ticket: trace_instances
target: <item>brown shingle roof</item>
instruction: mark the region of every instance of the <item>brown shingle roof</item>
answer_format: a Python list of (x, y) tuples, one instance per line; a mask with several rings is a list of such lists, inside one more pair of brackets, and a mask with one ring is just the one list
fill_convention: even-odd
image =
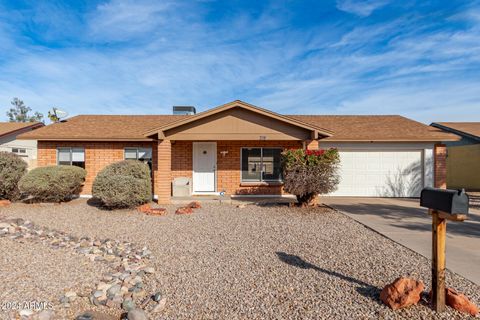
[(290, 115), (290, 117), (326, 128), (334, 132), (333, 136), (323, 139), (330, 141), (438, 141), (457, 140), (459, 139), (456, 135), (448, 134), (437, 129), (404, 117), (397, 115)]
[(152, 140), (142, 134), (146, 131), (170, 122), (175, 121), (188, 116), (176, 115), (80, 115), (68, 119), (64, 121), (52, 124), (38, 130), (20, 135), (22, 139), (53, 140), (70, 140), (103, 141), (148, 140)]
[(431, 125), (437, 124), (444, 127), (450, 128), (459, 132), (465, 133), (480, 138), (480, 122), (437, 122)]
[(26, 123), (20, 122), (0, 122), (0, 136), (3, 136), (14, 132), (17, 131), (31, 127), (33, 128), (43, 126), (43, 123), (39, 122), (24, 122)]
[[(357, 115), (353, 116), (319, 115), (289, 115), (292, 119), (329, 130), (333, 132), (333, 136), (323, 139), (329, 141), (436, 141), (459, 140), (458, 136), (444, 132), (440, 130), (406, 118), (401, 116)], [(145, 135), (149, 131), (190, 116), (182, 115), (82, 115), (73, 117), (63, 122), (53, 124), (21, 135), (21, 139), (54, 140), (116, 141), (135, 140), (151, 140)]]

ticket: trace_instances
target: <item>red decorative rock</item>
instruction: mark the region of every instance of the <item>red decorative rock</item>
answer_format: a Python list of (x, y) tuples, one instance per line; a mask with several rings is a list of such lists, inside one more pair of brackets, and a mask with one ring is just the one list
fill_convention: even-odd
[(189, 208), (195, 209), (200, 208), (202, 207), (200, 203), (201, 202), (195, 201), (190, 202), (187, 206)]
[(472, 316), (476, 316), (479, 312), (478, 307), (474, 304), (464, 295), (458, 292), (451, 288), (446, 288), (446, 304), (451, 307), (458, 311), (470, 314)]
[(152, 209), (150, 204), (148, 203), (137, 207), (137, 211), (141, 212), (142, 213), (147, 213)]
[(193, 209), (190, 207), (181, 207), (177, 209), (175, 213), (178, 214), (191, 214), (193, 213)]
[(148, 215), (157, 215), (157, 216), (166, 214), (166, 209), (164, 208), (152, 208), (150, 204), (145, 204), (138, 207), (137, 206), (137, 211), (144, 213)]
[(0, 207), (5, 207), (10, 205), (12, 203), (8, 200), (0, 200)]
[(407, 307), (416, 304), (421, 299), (421, 294), (424, 289), (424, 285), (421, 281), (417, 281), (413, 279), (403, 277), (399, 277), (392, 283), (384, 287), (381, 292), (380, 297), (381, 301), (387, 305), (394, 310)]
[(150, 215), (158, 216), (165, 215), (167, 213), (165, 208), (152, 208), (145, 214)]

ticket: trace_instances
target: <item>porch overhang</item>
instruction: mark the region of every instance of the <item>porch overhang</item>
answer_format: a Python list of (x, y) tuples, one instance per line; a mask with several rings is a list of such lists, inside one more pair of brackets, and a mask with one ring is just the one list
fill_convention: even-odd
[(198, 114), (192, 117), (168, 124), (145, 133), (147, 137), (156, 137), (161, 140), (165, 139), (174, 140), (201, 140), (205, 141), (212, 140), (314, 140), (332, 136), (333, 132), (320, 127), (316, 127), (298, 120), (269, 111), (238, 100)]

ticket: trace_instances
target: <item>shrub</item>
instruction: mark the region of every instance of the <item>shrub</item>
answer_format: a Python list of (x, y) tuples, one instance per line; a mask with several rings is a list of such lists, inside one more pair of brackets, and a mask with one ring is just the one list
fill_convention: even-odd
[(18, 183), (22, 176), (26, 173), (27, 169), (27, 163), (21, 158), (17, 155), (9, 152), (0, 152), (0, 199), (16, 200), (19, 198), (19, 194)]
[(110, 208), (125, 208), (134, 207), (149, 202), (152, 198), (152, 191), (150, 170), (147, 164), (134, 160), (127, 160), (115, 163), (108, 166), (98, 173), (93, 184), (93, 196), (101, 201), (104, 206)]
[(86, 171), (82, 168), (74, 166), (58, 165), (60, 166), (51, 166), (35, 168), (25, 175), (19, 182), (19, 190), (29, 196), (32, 200), (46, 202), (58, 202), (70, 200), (75, 196), (79, 194), (86, 177)]
[(340, 159), (337, 149), (332, 148), (325, 150), (313, 150), (295, 149), (285, 150), (282, 154), (282, 163), (284, 187), (285, 191), (290, 193), (296, 195), (299, 205), (311, 204), (318, 194), (324, 194), (332, 192), (336, 189), (340, 179), (338, 171), (340, 163)]

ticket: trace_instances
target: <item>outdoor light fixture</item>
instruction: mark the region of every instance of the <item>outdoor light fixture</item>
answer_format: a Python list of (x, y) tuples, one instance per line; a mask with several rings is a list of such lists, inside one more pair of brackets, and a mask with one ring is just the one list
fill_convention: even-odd
[(228, 154), (228, 151), (224, 150), (226, 151), (221, 151), (220, 154), (221, 152), (223, 158), (224, 157)]

